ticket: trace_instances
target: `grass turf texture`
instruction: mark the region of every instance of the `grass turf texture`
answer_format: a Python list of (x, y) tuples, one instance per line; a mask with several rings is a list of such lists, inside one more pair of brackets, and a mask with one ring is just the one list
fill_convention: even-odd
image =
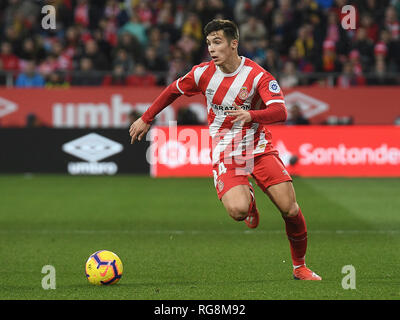
[[(324, 278), (322, 282), (293, 281), (289, 245), (284, 229), (284, 223), (277, 210), (260, 189), (256, 189), (257, 204), (261, 215), (259, 228), (252, 230), (228, 217), (213, 188), (213, 179), (154, 179), (140, 176), (92, 177), (2, 175), (0, 179), (0, 245), (2, 265), (0, 299), (247, 299), (400, 299), (400, 279), (398, 269), (400, 261), (400, 214), (399, 179), (307, 179), (295, 178), (294, 183), (298, 200), (307, 222), (309, 238), (307, 265)], [(113, 286), (94, 287), (87, 282), (83, 267), (90, 254), (101, 249), (111, 250), (119, 255), (124, 265), (124, 273), (119, 283)], [(42, 290), (42, 267), (49, 264), (56, 268), (56, 290)], [(353, 265), (356, 270), (356, 290), (344, 290), (341, 285), (344, 275), (341, 271), (344, 265)]]

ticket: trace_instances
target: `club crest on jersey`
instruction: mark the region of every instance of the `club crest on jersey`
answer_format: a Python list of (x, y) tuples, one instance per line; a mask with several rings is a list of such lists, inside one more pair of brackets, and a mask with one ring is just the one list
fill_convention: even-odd
[(247, 99), (248, 95), (249, 95), (248, 91), (246, 87), (242, 87), (240, 90), (239, 94), (239, 98), (243, 100)]
[(269, 82), (269, 91), (273, 92), (274, 93), (278, 93), (280, 92), (280, 88), (277, 81), (275, 80), (273, 80)]

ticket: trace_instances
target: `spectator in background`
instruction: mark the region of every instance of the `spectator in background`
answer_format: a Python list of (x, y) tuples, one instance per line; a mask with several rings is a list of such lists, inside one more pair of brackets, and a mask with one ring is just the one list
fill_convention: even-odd
[(154, 86), (156, 83), (156, 77), (152, 74), (147, 71), (143, 64), (140, 63), (135, 66), (134, 74), (130, 76), (128, 81), (129, 85), (140, 87), (143, 86)]
[(396, 9), (397, 17), (400, 17), (400, 0), (391, 0), (390, 4)]
[(257, 44), (261, 41), (265, 39), (267, 36), (267, 32), (265, 26), (254, 16), (250, 16), (247, 22), (241, 25), (240, 28), (240, 33), (239, 31), (241, 41), (245, 42), (252, 41), (256, 43)]
[(123, 32), (121, 33), (120, 33), (117, 45), (113, 50), (112, 52), (112, 56), (115, 57), (118, 50), (123, 49), (126, 51), (134, 63), (143, 60), (143, 47), (135, 36), (127, 32)]
[(73, 58), (77, 53), (77, 52), (79, 45), (79, 35), (78, 30), (75, 26), (71, 26), (66, 29), (65, 36), (65, 44), (62, 49), (62, 50), (69, 59), (72, 60)]
[(13, 53), (11, 44), (8, 42), (4, 42), (1, 44), (0, 55), (0, 59), (2, 63), (3, 69), (3, 70), (8, 71), (17, 71), (19, 68), (19, 58)]
[(379, 30), (378, 24), (374, 21), (373, 20), (370, 14), (366, 13), (361, 15), (361, 19), (360, 26), (364, 28), (365, 28), (367, 36), (371, 41), (375, 42), (378, 40)]
[(150, 4), (146, 1), (139, 1), (135, 7), (134, 5), (133, 11), (137, 12), (140, 21), (146, 29), (149, 28), (153, 21), (153, 12), (151, 8), (150, 9)]
[(290, 109), (289, 107), (289, 114), (288, 119), (285, 123), (288, 125), (307, 125), (309, 124), (309, 120), (306, 118), (304, 116), (302, 112), (301, 108), (298, 104), (294, 104)]
[(102, 12), (96, 4), (90, 1), (86, 0), (78, 0), (73, 14), (74, 18), (74, 22), (76, 25), (80, 25), (85, 28), (90, 30), (94, 30), (98, 25), (99, 20), (102, 16)]
[(16, 81), (15, 86), (19, 88), (38, 87), (43, 87), (45, 83), (43, 76), (36, 72), (36, 66), (34, 61), (33, 60), (29, 60), (25, 62), (24, 72), (20, 73), (17, 78)]
[[(234, 17), (236, 22), (240, 25), (246, 22), (250, 15), (250, 11), (251, 5), (247, 0), (237, 0), (234, 9)], [(213, 19), (212, 18), (212, 17), (207, 17), (207, 22)]]
[(12, 27), (15, 31), (14, 26), (15, 20), (15, 16), (17, 15), (19, 7), (22, 1), (23, 0), (10, 0), (8, 1), (9, 3), (7, 7), (6, 7), (4, 11), (3, 22), (5, 28), (7, 28)]
[(126, 74), (124, 66), (120, 64), (116, 64), (115, 66), (114, 64), (113, 70), (111, 75), (106, 75), (103, 80), (102, 83), (103, 86), (124, 86), (128, 85), (127, 72)]
[(173, 15), (172, 2), (166, 1), (168, 2), (164, 2), (160, 10), (156, 19), (156, 24), (159, 29), (162, 30), (162, 37), (168, 39), (170, 42), (174, 43), (179, 40), (179, 38), (181, 34), (179, 29), (174, 26), (174, 19)]
[(277, 7), (274, 0), (266, 0), (259, 3), (254, 11), (254, 13), (258, 18), (260, 20), (264, 23), (264, 25), (269, 32), (272, 28), (272, 24), (274, 11), (277, 10)]
[(152, 72), (155, 76), (157, 85), (164, 85), (167, 83), (165, 82), (167, 67), (167, 63), (165, 59), (156, 55), (156, 52), (154, 48), (150, 46), (146, 50), (144, 64), (145, 68), (150, 72)]
[(182, 36), (187, 36), (191, 38), (198, 43), (199, 45), (203, 38), (203, 34), (202, 25), (200, 20), (197, 14), (193, 12), (192, 12), (190, 13), (189, 13), (187, 18), (182, 27)]
[(165, 35), (166, 34), (162, 34), (159, 27), (152, 27), (149, 31), (149, 37), (148, 46), (151, 46), (155, 48), (158, 57), (169, 57), (171, 49), (170, 46), (171, 44), (169, 40)]
[(281, 70), (281, 61), (275, 50), (272, 48), (267, 48), (265, 51), (265, 60), (263, 64), (262, 63), (262, 67), (272, 74), (279, 74), (279, 70)]
[(45, 52), (43, 48), (42, 47), (38, 47), (35, 42), (32, 38), (26, 38), (23, 42), (22, 49), (20, 53), (19, 52), (19, 57), (23, 60), (33, 60), (37, 62), (45, 57)]
[(93, 63), (91, 59), (87, 57), (82, 57), (80, 60), (80, 68), (79, 72), (75, 72), (73, 75), (71, 82), (72, 85), (81, 86), (96, 86), (100, 85), (103, 79), (103, 77), (99, 76), (99, 73), (93, 69)]
[(380, 33), (379, 41), (376, 44), (374, 48), (374, 55), (375, 60), (379, 58), (384, 58), (387, 66), (388, 71), (393, 72), (400, 72), (400, 40), (396, 41), (392, 39), (390, 31), (384, 29)]
[(158, 56), (155, 48), (151, 46), (150, 46), (146, 48), (145, 55), (145, 66), (147, 70), (155, 72), (162, 72), (167, 70), (167, 66), (166, 61), (164, 57)]
[(298, 32), (298, 36), (294, 44), (296, 46), (300, 58), (304, 58), (309, 61), (311, 58), (312, 60), (315, 45), (312, 32), (312, 28), (311, 25), (307, 24), (302, 26), (301, 26)]
[(365, 84), (365, 80), (362, 76), (357, 76), (354, 72), (353, 66), (351, 62), (347, 61), (344, 65), (341, 73), (337, 80), (337, 86), (341, 88), (348, 88), (352, 86), (358, 86), (363, 85)]
[(194, 0), (189, 8), (190, 12), (195, 12), (197, 15), (200, 21), (201, 26), (205, 26), (211, 19), (212, 21), (211, 13), (209, 10), (209, 5), (206, 0)]
[(65, 80), (65, 76), (60, 72), (56, 71), (49, 74), (45, 84), (46, 89), (47, 88), (69, 88), (70, 86), (70, 84)]
[[(113, 47), (116, 45), (118, 40), (116, 22), (110, 18), (101, 18), (99, 22), (98, 28), (91, 32), (96, 40), (96, 42), (99, 38), (106, 43)], [(94, 36), (94, 32), (97, 30), (100, 31), (101, 37), (97, 36)]]
[[(124, 11), (122, 7), (117, 0), (107, 0), (105, 6), (104, 5), (103, 17), (113, 25), (113, 28), (117, 29), (121, 24), (122, 26), (122, 22), (128, 22), (123, 20), (127, 17), (123, 16), (123, 11)], [(120, 20), (118, 19), (122, 19), (122, 21)]]
[(290, 88), (299, 85), (299, 77), (294, 63), (290, 61), (287, 61), (284, 65), (282, 75), (281, 75), (279, 83), (282, 88)]
[[(279, 2), (280, 9), (283, 15), (285, 21), (290, 23), (294, 18), (294, 11), (292, 8), (291, 0), (281, 0), (277, 1)], [(312, 1), (306, 1), (306, 2), (309, 6), (308, 10), (311, 11), (312, 9)]]
[(48, 75), (53, 72), (57, 69), (57, 62), (56, 57), (55, 55), (51, 53), (46, 58), (38, 67), (38, 72), (43, 76), (44, 76), (46, 79)]
[(382, 60), (386, 60), (386, 58), (388, 50), (387, 45), (383, 42), (379, 42), (375, 45), (374, 49), (374, 53), (375, 61)]
[(358, 51), (356, 50), (352, 50), (349, 54), (349, 62), (351, 63), (353, 70), (354, 74), (360, 77), (362, 77), (363, 73), (363, 66), (361, 63), (360, 59), (360, 55)]
[(21, 39), (18, 33), (13, 26), (8, 26), (10, 27), (6, 27), (5, 30), (4, 34), (2, 38), (3, 41), (6, 42), (10, 43), (10, 44), (12, 48), (12, 52), (18, 55), (21, 50), (22, 45), (21, 43)]
[(392, 75), (387, 73), (385, 61), (384, 59), (377, 59), (376, 63), (375, 64), (373, 72), (373, 76), (369, 79), (368, 84), (371, 85), (397, 85), (396, 80)]
[(293, 45), (289, 49), (288, 57), (287, 55), (284, 59), (283, 58), (284, 62), (289, 61), (293, 62), (293, 63), (298, 71), (307, 72), (309, 72), (313, 67), (309, 64), (312, 64), (305, 59), (306, 58), (300, 57), (299, 52), (297, 47)]
[(397, 13), (395, 7), (391, 6), (390, 6), (386, 8), (385, 14), (384, 27), (390, 32), (392, 39), (396, 40), (396, 41), (400, 39), (400, 23), (398, 20)]
[(356, 36), (355, 40), (352, 47), (352, 50), (355, 49), (359, 52), (360, 56), (360, 60), (364, 70), (368, 70), (368, 67), (372, 64), (373, 54), (373, 44), (372, 40), (367, 37), (367, 33), (365, 28), (361, 27), (357, 29)]
[(240, 26), (240, 35), (242, 43), (243, 49), (243, 55), (244, 55), (261, 65), (263, 64), (266, 58), (266, 50), (268, 45), (267, 38), (267, 34), (265, 26), (254, 16), (250, 16), (248, 21)]
[(384, 11), (382, 9), (381, 1), (373, 0), (367, 0), (365, 1), (361, 1), (360, 4), (360, 12), (366, 13), (370, 15), (372, 17), (373, 21), (380, 21), (382, 20), (384, 15)]
[(88, 1), (86, 0), (78, 0), (75, 8), (74, 15), (74, 21), (76, 24), (80, 24), (85, 27), (89, 27), (90, 18), (89, 17), (89, 8)]
[(279, 54), (284, 54), (286, 45), (288, 31), (289, 29), (287, 24), (284, 19), (284, 17), (281, 11), (280, 10), (276, 10), (273, 16), (271, 34), (272, 34), (271, 41), (271, 45), (276, 49)]
[(332, 41), (336, 46), (336, 44), (340, 39), (340, 27), (338, 21), (338, 15), (333, 11), (332, 11), (328, 13), (327, 20), (326, 34), (325, 41), (330, 40), (328, 41)]
[[(112, 59), (112, 53), (113, 47), (114, 49), (118, 42), (117, 34), (113, 32), (113, 36), (108, 37), (106, 33), (101, 26), (102, 20), (100, 22), (100, 28), (95, 29), (92, 33), (93, 39), (97, 44), (99, 52), (103, 53), (108, 62)], [(109, 65), (113, 64), (109, 63)]]
[(72, 56), (69, 55), (64, 48), (62, 43), (58, 41), (57, 41), (53, 43), (51, 52), (49, 53), (54, 55), (56, 59), (57, 63), (57, 69), (64, 70), (72, 70), (74, 67), (73, 63)]
[(167, 83), (171, 83), (178, 78), (184, 76), (189, 70), (190, 72), (190, 67), (189, 62), (185, 60), (185, 56), (181, 49), (179, 48), (175, 48), (172, 52), (171, 58), (168, 64), (168, 71), (166, 81)]
[(93, 68), (96, 70), (109, 70), (109, 64), (103, 52), (99, 51), (98, 45), (96, 41), (92, 39), (90, 39), (85, 43), (83, 56), (87, 58), (92, 59), (91, 60), (93, 64)]
[(336, 12), (335, 10), (332, 10), (327, 13), (327, 20), (326, 35), (324, 40), (323, 38), (322, 45), (326, 41), (332, 41), (335, 46), (335, 51), (338, 56), (342, 55), (346, 55), (350, 49), (350, 40), (347, 31), (342, 28), (339, 20), (341, 13)]
[(17, 33), (19, 37), (22, 38), (32, 37), (34, 30), (36, 22), (40, 13), (40, 8), (38, 4), (33, 1), (13, 0), (9, 0), (9, 7), (7, 7), (4, 13), (3, 18), (5, 21), (5, 27), (12, 26)]
[(191, 36), (184, 34), (181, 38), (177, 43), (177, 47), (180, 48), (185, 55), (187, 60), (190, 61), (194, 62), (196, 58), (196, 54), (200, 45), (198, 41)]
[(337, 57), (336, 50), (335, 42), (329, 39), (324, 41), (323, 46), (322, 64), (322, 68), (321, 68), (323, 72), (339, 72), (341, 68), (340, 62), (339, 61)]
[(120, 33), (124, 32), (128, 32), (138, 40), (142, 46), (146, 46), (148, 41), (148, 40), (146, 32), (146, 27), (142, 24), (138, 15), (136, 11), (132, 9), (131, 17), (129, 21), (120, 29)]
[(113, 60), (113, 67), (118, 66), (122, 66), (125, 73), (129, 74), (133, 72), (134, 66), (134, 64), (131, 58), (128, 54), (125, 49), (120, 48), (116, 53), (116, 55)]

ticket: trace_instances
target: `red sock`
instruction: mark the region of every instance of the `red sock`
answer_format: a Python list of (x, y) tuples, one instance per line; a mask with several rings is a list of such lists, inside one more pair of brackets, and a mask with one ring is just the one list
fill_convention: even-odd
[(305, 264), (305, 257), (307, 245), (307, 230), (306, 223), (304, 217), (301, 212), (300, 207), (297, 215), (293, 217), (285, 217), (284, 219), (286, 227), (286, 232), (290, 245), (292, 260), (294, 266), (297, 266)]

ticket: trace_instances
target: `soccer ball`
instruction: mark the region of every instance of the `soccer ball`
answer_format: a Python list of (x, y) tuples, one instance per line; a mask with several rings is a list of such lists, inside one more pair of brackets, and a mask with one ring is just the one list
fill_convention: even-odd
[(85, 270), (86, 276), (88, 280), (91, 284), (98, 285), (108, 285), (117, 283), (120, 279), (122, 275), (123, 271), (123, 266), (121, 261), (119, 257), (114, 253), (110, 251), (105, 250), (101, 250), (92, 254), (88, 259), (86, 263)]

